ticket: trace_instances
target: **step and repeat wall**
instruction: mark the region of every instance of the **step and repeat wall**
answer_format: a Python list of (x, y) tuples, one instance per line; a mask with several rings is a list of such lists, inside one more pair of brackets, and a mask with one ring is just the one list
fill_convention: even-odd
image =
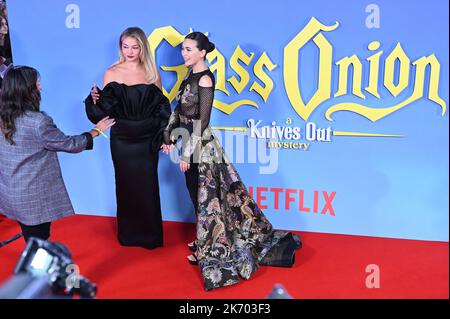
[[(181, 58), (180, 43), (191, 30), (205, 32), (217, 48), (207, 57), (217, 82), (211, 125), (253, 196), (276, 228), (304, 231), (439, 241), (448, 241), (449, 192), (449, 129), (448, 104), (449, 98), (448, 1), (329, 0), (307, 1), (157, 1), (135, 0), (125, 1), (91, 0), (65, 1), (15, 0), (8, 2), (9, 25), (14, 63), (33, 66), (40, 71), (43, 86), (42, 109), (50, 114), (61, 129), (68, 134), (78, 134), (92, 127), (85, 114), (83, 101), (94, 82), (101, 87), (104, 71), (118, 60), (118, 37), (129, 26), (140, 26), (146, 33), (162, 77), (164, 92), (175, 108), (175, 96), (186, 71)], [(112, 216), (116, 214), (114, 176), (108, 140), (97, 138), (94, 151), (77, 155), (59, 154), (67, 188), (77, 213)], [(195, 221), (183, 175), (176, 163), (178, 154), (160, 154), (159, 173), (163, 218), (172, 221)]]

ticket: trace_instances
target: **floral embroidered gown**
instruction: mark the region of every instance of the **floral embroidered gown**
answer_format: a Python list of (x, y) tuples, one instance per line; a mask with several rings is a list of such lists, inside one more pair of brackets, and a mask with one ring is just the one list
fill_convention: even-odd
[(247, 279), (262, 265), (291, 267), (295, 260), (295, 250), (301, 247), (300, 237), (290, 232), (274, 230), (271, 224), (249, 194), (238, 173), (228, 159), (219, 142), (208, 125), (214, 97), (214, 87), (202, 87), (198, 84), (201, 77), (207, 74), (215, 84), (214, 75), (209, 69), (194, 74), (190, 69), (181, 85), (176, 99), (178, 103), (170, 118), (164, 134), (165, 144), (174, 143), (179, 136), (174, 129), (181, 128), (189, 132), (189, 139), (184, 138), (181, 159), (187, 162), (198, 162), (199, 173), (196, 214), (197, 216), (196, 237), (197, 250), (196, 254), (206, 290), (238, 283), (240, 277)]

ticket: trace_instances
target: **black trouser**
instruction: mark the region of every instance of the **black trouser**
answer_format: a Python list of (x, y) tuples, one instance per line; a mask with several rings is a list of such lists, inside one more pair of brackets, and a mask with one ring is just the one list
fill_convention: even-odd
[(51, 222), (49, 222), (37, 225), (32, 226), (28, 226), (23, 224), (19, 222), (25, 241), (28, 242), (29, 237), (35, 237), (40, 239), (47, 240), (50, 236), (50, 230)]
[(193, 163), (191, 160), (190, 167), (185, 173), (186, 185), (188, 189), (194, 208), (194, 211), (196, 215), (198, 202), (197, 196), (198, 194), (198, 182), (199, 176), (198, 167), (198, 163)]

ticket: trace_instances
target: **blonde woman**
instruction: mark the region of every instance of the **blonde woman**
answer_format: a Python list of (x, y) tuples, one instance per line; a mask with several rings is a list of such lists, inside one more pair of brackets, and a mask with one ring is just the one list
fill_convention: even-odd
[(110, 146), (115, 172), (118, 233), (118, 241), (125, 246), (138, 246), (150, 249), (163, 246), (163, 233), (158, 180), (158, 153), (162, 143), (162, 135), (171, 112), (169, 100), (163, 95), (161, 80), (149, 47), (145, 34), (140, 28), (132, 27), (126, 29), (119, 37), (119, 61), (106, 70), (103, 80), (103, 90), (98, 89), (95, 84), (85, 102), (87, 115), (89, 120), (96, 123), (100, 117), (110, 116), (116, 118), (116, 124), (111, 131)]

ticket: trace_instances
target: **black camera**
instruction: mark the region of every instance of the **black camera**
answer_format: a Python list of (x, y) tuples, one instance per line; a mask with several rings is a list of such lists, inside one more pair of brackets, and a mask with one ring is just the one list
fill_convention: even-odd
[(69, 298), (76, 294), (82, 298), (95, 298), (97, 291), (97, 287), (86, 278), (80, 275), (78, 270), (78, 266), (74, 264), (71, 258), (71, 254), (67, 247), (60, 243), (54, 243), (31, 237), (28, 242), (14, 270), (15, 277), (8, 281), (4, 287), (0, 288), (0, 295), (4, 294), (3, 298)]

